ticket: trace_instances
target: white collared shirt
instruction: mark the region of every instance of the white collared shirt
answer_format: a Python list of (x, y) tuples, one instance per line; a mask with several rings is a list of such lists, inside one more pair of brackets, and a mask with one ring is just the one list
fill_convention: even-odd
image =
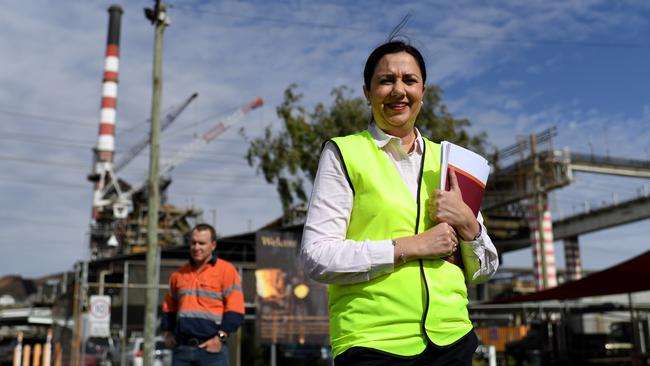
[[(325, 283), (338, 284), (347, 284), (363, 282), (394, 271), (394, 247), (391, 239), (371, 241), (357, 241), (345, 239), (353, 204), (353, 193), (344, 173), (339, 156), (332, 144), (328, 143), (322, 151), (317, 174), (315, 178), (302, 239), (301, 258), (306, 272), (314, 280)], [(406, 153), (401, 146), (401, 139), (387, 134), (371, 122), (367, 129), (379, 147), (387, 154), (414, 197), (417, 195), (419, 172), (424, 142), (417, 128), (415, 145), (411, 153)], [(497, 252), (483, 224), (483, 219), (479, 212), (478, 220), (482, 227), (481, 234), (477, 240), (468, 242), (479, 259), (480, 267), (473, 277), (489, 277), (496, 272), (498, 265)]]

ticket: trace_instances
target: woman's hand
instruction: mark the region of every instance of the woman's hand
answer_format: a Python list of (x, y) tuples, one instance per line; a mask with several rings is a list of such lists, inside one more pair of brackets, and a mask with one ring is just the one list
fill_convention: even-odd
[(432, 228), (414, 236), (401, 238), (395, 240), (395, 263), (399, 264), (400, 261), (405, 261), (423, 258), (435, 259), (452, 255), (457, 250), (458, 244), (458, 237), (453, 227), (446, 223), (440, 223)]
[(445, 257), (454, 253), (457, 249), (458, 241), (457, 233), (451, 225), (443, 222), (424, 232), (416, 236), (419, 242), (418, 251), (418, 257), (435, 258)]
[(471, 209), (464, 202), (462, 198), (462, 193), (459, 187), (456, 173), (450, 169), (449, 176), (450, 186), (450, 190), (446, 191), (441, 189), (435, 190), (429, 201), (428, 208), (430, 217), (437, 223), (447, 223), (454, 227), (463, 240), (469, 241), (473, 239), (479, 231), (479, 225)]

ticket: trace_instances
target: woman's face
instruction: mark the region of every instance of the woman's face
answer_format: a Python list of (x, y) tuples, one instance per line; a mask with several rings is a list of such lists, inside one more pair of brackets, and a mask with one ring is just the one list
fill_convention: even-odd
[(422, 78), (421, 71), (414, 57), (406, 52), (400, 52), (384, 55), (377, 64), (372, 77), (369, 91), (364, 85), (364, 94), (371, 104), (373, 116), (379, 128), (393, 135), (401, 137), (411, 132), (418, 114), (421, 108), (425, 87)]

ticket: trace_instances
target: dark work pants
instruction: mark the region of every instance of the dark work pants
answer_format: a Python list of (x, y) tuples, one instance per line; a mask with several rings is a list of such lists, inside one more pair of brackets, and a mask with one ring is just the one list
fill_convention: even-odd
[(229, 359), (228, 356), (228, 349), (226, 344), (223, 344), (221, 351), (216, 353), (210, 352), (200, 348), (186, 345), (178, 345), (173, 351), (173, 366), (228, 366)]
[(473, 331), (472, 331), (452, 345), (445, 347), (441, 347), (429, 344), (425, 350), (419, 355), (411, 357), (403, 357), (391, 355), (383, 352), (367, 348), (359, 347), (353, 347), (336, 357), (334, 361), (335, 366), (441, 366), (471, 366), (474, 353), (478, 345), (478, 339)]

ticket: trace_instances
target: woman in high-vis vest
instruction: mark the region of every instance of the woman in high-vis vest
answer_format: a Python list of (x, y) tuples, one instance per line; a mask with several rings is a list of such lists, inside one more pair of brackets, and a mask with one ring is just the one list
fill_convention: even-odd
[[(478, 219), (463, 201), (453, 174), (451, 178), (452, 188), (448, 191), (439, 190), (440, 145), (423, 137), (414, 125), (422, 104), (425, 90), (426, 72), (424, 59), (416, 48), (401, 41), (392, 41), (375, 48), (365, 64), (363, 90), (373, 117), (367, 129), (359, 133), (331, 139), (324, 145), (312, 191), (303, 237), (301, 256), (307, 272), (314, 280), (329, 284), (330, 338), (335, 365), (470, 365), (477, 343), (468, 314), (467, 281), (483, 282), (494, 274), (498, 266), (497, 252), (478, 214)], [(443, 259), (455, 254), (460, 243), (475, 255), (478, 270), (467, 278), (459, 266)]]

